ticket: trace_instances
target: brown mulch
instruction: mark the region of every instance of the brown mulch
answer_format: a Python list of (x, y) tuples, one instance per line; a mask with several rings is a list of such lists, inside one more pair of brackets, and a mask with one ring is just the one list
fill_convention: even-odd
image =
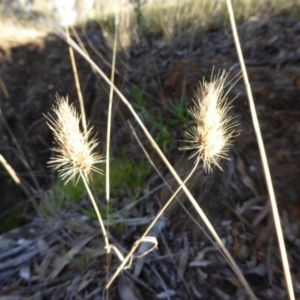
[[(300, 278), (299, 233), (300, 199), (298, 147), (300, 140), (300, 23), (285, 16), (270, 19), (243, 22), (238, 27), (273, 179), (282, 221), (296, 293), (300, 298)], [(234, 103), (233, 114), (237, 114), (241, 132), (231, 153), (231, 161), (224, 163), (224, 173), (217, 170), (211, 175), (201, 173), (191, 181), (192, 191), (236, 260), (259, 299), (287, 299), (274, 228), (245, 90), (242, 79), (231, 89), (230, 97), (238, 96)], [(0, 240), (0, 299), (103, 299), (107, 270), (107, 259), (97, 223), (74, 210), (70, 212), (65, 210), (50, 218), (34, 217), (32, 221), (18, 230), (4, 234)], [(132, 267), (120, 275), (109, 292), (110, 299), (247, 299), (245, 292), (228, 265), (202, 232), (176, 203), (170, 210), (156, 233), (159, 243), (158, 249), (142, 259), (134, 260)], [(43, 40), (0, 50), (0, 76), (8, 92), (0, 91), (1, 108), (6, 120), (19, 142), (38, 181), (35, 191), (51, 188), (51, 178), (45, 164), (50, 155), (51, 135), (42, 116), (50, 110), (56, 92), (62, 95), (68, 94), (72, 101), (77, 98), (66, 44), (54, 35), (49, 35)], [(170, 102), (178, 100), (183, 94), (190, 100), (198, 83), (203, 77), (210, 78), (212, 69), (232, 69), (229, 77), (234, 78), (240, 71), (230, 29), (227, 25), (222, 30), (211, 29), (191, 34), (188, 40), (176, 39), (172, 42), (157, 41), (150, 47), (146, 42), (132, 47), (118, 57), (116, 84), (131, 101), (133, 88), (144, 89), (144, 97), (149, 110), (158, 107), (163, 111), (166, 123), (171, 119), (168, 110)], [(88, 118), (97, 131), (100, 140), (105, 140), (108, 87), (93, 72), (87, 63), (77, 55), (76, 59), (86, 105)], [(117, 229), (111, 228), (110, 240), (125, 254), (162, 203), (168, 199), (169, 191), (163, 187), (146, 199)], [(98, 28), (92, 28), (82, 38), (93, 59), (108, 75), (110, 70), (111, 52)], [(126, 153), (139, 152), (128, 128), (124, 128), (124, 120), (132, 117), (120, 103), (113, 126), (113, 151), (118, 151), (124, 142), (127, 148)], [(11, 138), (1, 121), (2, 142), (0, 151), (14, 167), (29, 186), (34, 186), (30, 175), (16, 156)], [(0, 172), (5, 207), (17, 204), (23, 196), (15, 187), (4, 171)], [(174, 151), (169, 157), (183, 177), (191, 168), (189, 162)], [(110, 276), (120, 262), (114, 255), (109, 258)], [(91, 44), (102, 54), (100, 58), (91, 48)], [(150, 178), (150, 190), (158, 183)], [(182, 201), (195, 217), (182, 195)], [(177, 127), (173, 130), (182, 134), (184, 130)], [(119, 194), (121, 206), (125, 200)], [(166, 171), (166, 178), (171, 179)], [(101, 201), (105, 196), (99, 195)]]

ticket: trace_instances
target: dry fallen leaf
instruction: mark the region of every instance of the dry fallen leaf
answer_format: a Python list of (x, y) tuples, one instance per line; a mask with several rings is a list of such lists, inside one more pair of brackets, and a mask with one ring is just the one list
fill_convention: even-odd
[(240, 205), (236, 205), (235, 212), (239, 215), (241, 215), (246, 212), (245, 211), (253, 205), (259, 202), (265, 201), (267, 198), (267, 196), (258, 196), (245, 201), (243, 203), (240, 207)]
[(247, 173), (245, 169), (245, 165), (240, 155), (238, 153), (237, 156), (237, 168), (242, 176), (241, 178), (244, 184), (250, 189), (253, 194), (253, 195), (258, 197), (259, 195), (258, 191), (257, 191), (255, 183), (253, 181)]
[(270, 201), (266, 201), (268, 202), (263, 206), (259, 212), (255, 217), (252, 223), (252, 227), (254, 227), (258, 225), (271, 211), (271, 208)]
[(69, 264), (69, 263), (74, 256), (79, 253), (80, 250), (90, 241), (96, 236), (94, 235), (92, 235), (77, 243), (65, 256), (57, 255), (53, 263), (55, 266), (55, 268), (51, 273), (49, 277), (49, 279), (53, 279), (57, 277), (64, 267)]
[(180, 256), (179, 262), (177, 270), (177, 281), (178, 283), (182, 281), (184, 277), (185, 271), (187, 266), (189, 255), (189, 243), (186, 235), (185, 233), (184, 240), (184, 249), (181, 251)]
[(85, 222), (82, 221), (75, 218), (71, 218), (68, 222), (67, 224), (67, 228), (71, 231), (75, 233), (93, 233), (95, 232), (95, 228), (94, 228)]
[(169, 289), (167, 290), (162, 292), (156, 295), (156, 298), (159, 299), (169, 299), (174, 296), (176, 295), (176, 291)]
[(128, 278), (123, 275), (124, 276), (120, 276), (118, 283), (118, 292), (121, 299), (122, 300), (141, 300), (145, 298), (141, 297), (141, 296), (139, 291), (133, 282)]
[(95, 280), (95, 273), (92, 271), (88, 271), (87, 274), (86, 273), (82, 279), (81, 277), (81, 281), (79, 285), (76, 290), (77, 293), (79, 293), (87, 287), (90, 283), (91, 282), (94, 280)]

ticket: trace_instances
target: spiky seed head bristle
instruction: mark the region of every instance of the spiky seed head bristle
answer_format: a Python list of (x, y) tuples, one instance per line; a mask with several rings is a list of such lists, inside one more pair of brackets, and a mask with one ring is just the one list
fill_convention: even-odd
[(56, 96), (56, 106), (53, 106), (52, 109), (56, 116), (56, 118), (49, 114), (46, 117), (48, 121), (47, 124), (54, 134), (54, 140), (57, 146), (51, 150), (57, 153), (55, 157), (51, 158), (48, 164), (54, 167), (58, 172), (60, 177), (68, 182), (69, 180), (73, 180), (76, 184), (81, 173), (88, 182), (91, 179), (92, 171), (102, 173), (101, 169), (100, 169), (94, 165), (104, 162), (104, 156), (100, 155), (94, 151), (98, 144), (97, 140), (91, 137), (92, 131), (92, 127), (86, 132), (82, 132), (80, 128), (80, 118), (73, 105), (69, 105), (67, 96), (66, 98)]
[(182, 150), (197, 150), (191, 157), (196, 156), (196, 164), (201, 160), (203, 161), (203, 167), (206, 172), (211, 172), (214, 164), (222, 170), (222, 169), (219, 163), (220, 159), (228, 159), (228, 152), (232, 142), (232, 138), (237, 135), (236, 128), (237, 124), (233, 119), (235, 118), (227, 114), (230, 108), (227, 98), (228, 91), (224, 93), (224, 85), (228, 75), (225, 70), (221, 74), (219, 73), (209, 82), (204, 81), (200, 82), (193, 101), (194, 105), (189, 111), (196, 124), (187, 130), (185, 142), (189, 144), (179, 149)]

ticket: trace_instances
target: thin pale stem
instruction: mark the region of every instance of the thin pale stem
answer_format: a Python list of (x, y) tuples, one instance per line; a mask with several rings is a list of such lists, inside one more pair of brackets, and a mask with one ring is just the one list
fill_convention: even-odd
[[(75, 60), (73, 48), (70, 45), (69, 47), (69, 53), (71, 61), (72, 68), (74, 76), (77, 93), (80, 105), (81, 115), (82, 124), (83, 128), (85, 134), (87, 134), (87, 127), (85, 111), (84, 107), (84, 103), (82, 94), (79, 80), (78, 73)], [(70, 36), (68, 27), (66, 26), (65, 28), (67, 40), (68, 41), (70, 40)]]
[[(81, 39), (79, 35), (74, 27), (71, 27), (72, 33), (75, 37), (78, 44), (83, 50), (86, 54), (88, 56), (89, 56), (88, 52)], [(82, 31), (85, 35), (86, 38), (88, 42), (90, 47), (92, 48), (91, 45), (94, 47), (90, 41), (88, 37), (87, 37), (83, 26), (82, 30), (83, 29)], [(92, 69), (95, 74), (97, 73), (95, 71), (93, 67)], [(109, 67), (111, 67), (110, 64)]]
[(17, 185), (21, 185), (21, 181), (14, 170), (13, 169), (7, 162), (4, 157), (0, 154), (0, 162), (1, 162), (3, 166), (6, 170), (13, 180)]
[(286, 250), (280, 220), (276, 199), (273, 186), (265, 149), (261, 133), (252, 93), (241, 48), (238, 35), (235, 21), (234, 14), (232, 7), (231, 0), (227, 0), (227, 5), (234, 39), (236, 48), (238, 54), (239, 60), (242, 70), (244, 80), (248, 97), (252, 120), (255, 131), (260, 153), (269, 196), (271, 204), (275, 226), (277, 234), (282, 261), (287, 288), (290, 300), (294, 300), (295, 298), (292, 279)]
[[(109, 221), (109, 211), (110, 189), (110, 145), (111, 131), (112, 115), (113, 95), (114, 91), (112, 87), (110, 87), (109, 102), (108, 110), (107, 131), (106, 153), (106, 190), (107, 212), (107, 218)], [(115, 69), (116, 58), (117, 46), (118, 21), (118, 16), (116, 16), (115, 19), (115, 32), (113, 50), (112, 66), (111, 71), (111, 77), (110, 79), (112, 83), (114, 83)], [(109, 255), (107, 252), (106, 261), (106, 265), (107, 269), (106, 276), (107, 281), (108, 281), (109, 265)], [(108, 299), (108, 291), (106, 294), (106, 298)]]
[[(112, 113), (113, 95), (114, 91), (112, 87), (110, 85), (109, 104), (108, 110), (107, 131), (106, 154), (106, 198), (107, 202), (109, 202), (110, 196), (110, 149), (111, 127)], [(118, 16), (116, 16), (115, 23), (115, 33), (113, 49), (112, 69), (111, 70), (111, 82), (114, 83), (115, 67), (116, 58), (117, 40), (117, 32), (118, 20)]]
[[(113, 83), (109, 79), (104, 73), (80, 48), (71, 38), (69, 44), (81, 55), (89, 62), (108, 84), (114, 89), (114, 91), (128, 108), (136, 120), (139, 125), (142, 129), (145, 135), (150, 142), (152, 146), (161, 158), (172, 174), (178, 183), (178, 184), (182, 185), (183, 183), (176, 171), (170, 163), (157, 144), (135, 111), (133, 107), (130, 103)], [(209, 230), (227, 259), (233, 269), (252, 299), (256, 299), (254, 294), (249, 285), (230, 254), (225, 247), (223, 243), (217, 233), (197, 202), (188, 189), (184, 184), (182, 188), (186, 195)], [(60, 32), (61, 36), (65, 38), (64, 32)]]
[(1, 74), (0, 77), (0, 87), (4, 95), (7, 100), (10, 99), (10, 96), (5, 84), (2, 79)]
[(81, 170), (80, 172), (80, 175), (84, 183), (86, 189), (89, 195), (91, 201), (93, 205), (95, 211), (97, 215), (102, 232), (105, 243), (105, 247), (108, 253), (110, 251), (110, 247), (106, 231), (101, 215), (95, 200), (91, 192), (85, 177)]
[(115, 279), (124, 268), (125, 266), (131, 258), (133, 254), (139, 246), (143, 241), (152, 228), (166, 210), (182, 188), (192, 175), (196, 169), (198, 165), (196, 163), (194, 167), (192, 170), (185, 180), (182, 183), (170, 198), (163, 207), (150, 224), (143, 234), (140, 239), (135, 242), (130, 251), (119, 266), (115, 273), (113, 275), (108, 283), (107, 282), (106, 289), (108, 289), (109, 288)]

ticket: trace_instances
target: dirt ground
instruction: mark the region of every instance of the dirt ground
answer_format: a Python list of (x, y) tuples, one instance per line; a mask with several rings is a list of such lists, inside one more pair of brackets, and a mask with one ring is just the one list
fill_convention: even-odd
[[(273, 180), (286, 241), (296, 294), (300, 297), (300, 255), (299, 251), (300, 189), (299, 181), (300, 171), (299, 155), (300, 127), (300, 22), (283, 15), (266, 20), (249, 21), (239, 24), (239, 32)], [(230, 155), (231, 161), (223, 163), (224, 170), (208, 175), (201, 171), (189, 182), (194, 195), (224, 241), (259, 299), (287, 299), (275, 232), (259, 155), (243, 81), (241, 78), (230, 91), (229, 98), (237, 97), (233, 104), (232, 114), (236, 114), (241, 130)], [(106, 277), (106, 258), (96, 222), (81, 215), (76, 210), (63, 212), (58, 216), (44, 218), (31, 216), (31, 222), (20, 229), (3, 235), (0, 245), (0, 297), (15, 296), (9, 299), (102, 299)], [(53, 175), (45, 165), (49, 157), (52, 138), (43, 114), (49, 112), (57, 93), (78, 104), (67, 44), (53, 33), (41, 38), (17, 45), (0, 45), (1, 110), (8, 126), (0, 122), (1, 153), (41, 201), (51, 187)], [(247, 299), (245, 292), (228, 265), (199, 229), (176, 203), (170, 209), (158, 235), (159, 248), (143, 259), (135, 260), (133, 266), (119, 277), (109, 292), (111, 299)], [(171, 41), (157, 40), (150, 46), (146, 41), (117, 54), (116, 85), (129, 100), (133, 102), (132, 91), (136, 88), (143, 89), (148, 109), (159, 108), (163, 111), (166, 122), (169, 122), (168, 105), (183, 95), (191, 99), (198, 83), (203, 77), (210, 78), (213, 68), (231, 70), (229, 79), (234, 78), (240, 70), (230, 28), (226, 25), (221, 29), (209, 28), (183, 39)], [(82, 57), (75, 55), (88, 119), (97, 132), (100, 141), (105, 141), (108, 98), (109, 88)], [(131, 225), (126, 220), (117, 231), (112, 231), (110, 239), (125, 253), (140, 234), (141, 230), (162, 204), (168, 199), (170, 192), (164, 186), (147, 198), (146, 202), (130, 213), (128, 218), (143, 220)], [(85, 32), (78, 31), (84, 45), (93, 59), (104, 72), (109, 76), (112, 52), (105, 40), (99, 26), (90, 23)], [(117, 152), (124, 143), (132, 158), (139, 154), (130, 130), (124, 124), (124, 120), (134, 119), (119, 101), (113, 124), (112, 152)], [(16, 187), (5, 171), (1, 168), (1, 207), (6, 210), (17, 206), (18, 212), (23, 211), (26, 202), (23, 192)], [(179, 142), (169, 156), (176, 169), (186, 175), (193, 165), (186, 156), (176, 152)], [(23, 164), (9, 130), (13, 133), (29, 164), (30, 171)], [(110, 260), (110, 273), (117, 268), (117, 258)], [(181, 136), (185, 130), (175, 127), (176, 135)], [(192, 209), (181, 194), (181, 199), (191, 213)], [(99, 150), (103, 152), (106, 143), (101, 142)], [(104, 195), (99, 195), (99, 201), (104, 200)], [(171, 178), (164, 168), (166, 178)], [(120, 199), (120, 206), (127, 201)], [(6, 229), (3, 221), (1, 231)]]

